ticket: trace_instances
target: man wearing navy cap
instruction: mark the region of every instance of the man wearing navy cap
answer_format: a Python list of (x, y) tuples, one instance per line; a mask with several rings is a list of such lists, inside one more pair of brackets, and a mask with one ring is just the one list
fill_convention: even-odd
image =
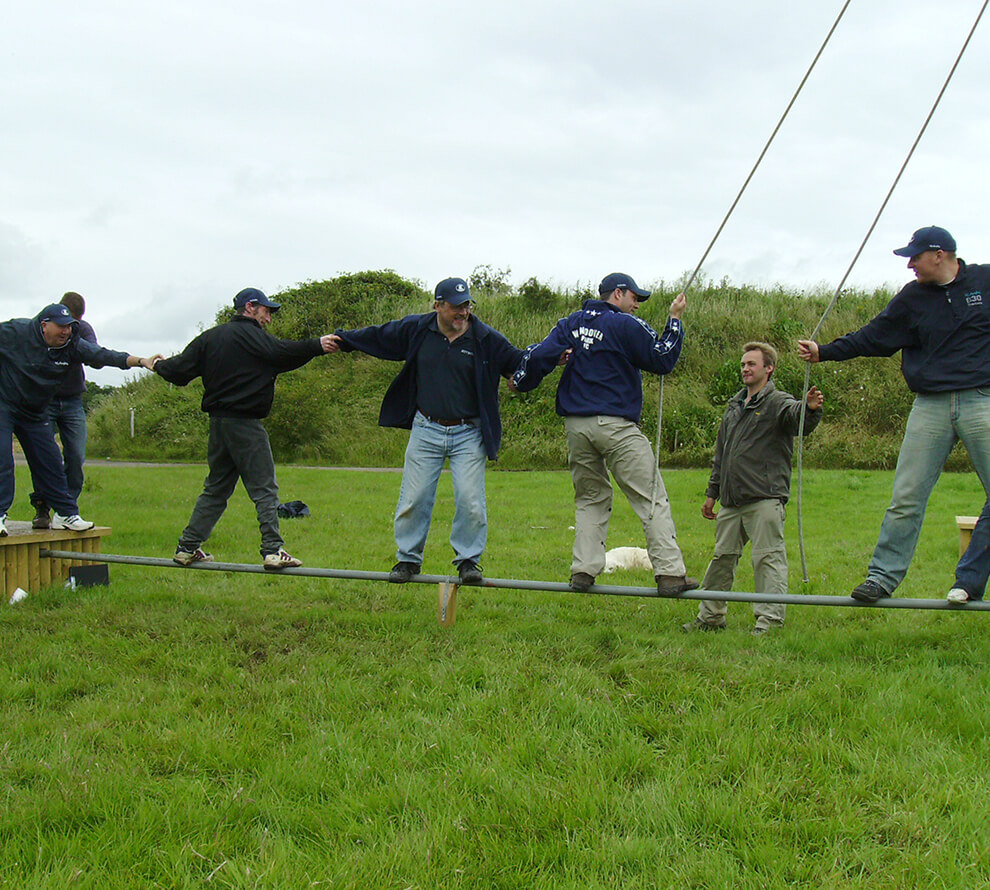
[[(581, 593), (589, 590), (605, 564), (606, 540), (612, 503), (610, 471), (643, 525), (659, 596), (674, 596), (698, 586), (697, 579), (687, 577), (666, 493), (649, 441), (639, 428), (642, 405), (642, 370), (665, 375), (674, 368), (683, 344), (682, 314), (687, 300), (682, 293), (670, 304), (669, 317), (662, 336), (634, 315), (640, 304), (648, 299), (651, 292), (638, 287), (630, 276), (614, 272), (603, 279), (599, 287), (600, 300), (586, 300), (580, 310), (563, 319), (542, 342), (529, 347), (511, 383), (519, 391), (532, 391), (568, 351), (572, 350), (557, 387), (556, 410), (564, 419), (576, 507), (575, 531), (570, 586)], [(654, 479), (657, 500), (654, 505)]]
[(256, 288), (244, 288), (234, 297), (234, 318), (200, 334), (178, 356), (153, 362), (152, 369), (167, 381), (182, 386), (201, 376), (204, 390), (201, 408), (210, 416), (207, 458), (210, 469), (189, 521), (179, 539), (173, 561), (182, 566), (214, 560), (202, 548), (223, 513), (239, 479), (255, 505), (261, 534), (261, 551), (264, 569), (279, 570), (301, 566), (301, 561), (285, 551), (278, 520), (278, 489), (269, 438), (261, 420), (269, 415), (273, 402), (275, 380), (278, 374), (299, 368), (315, 357), (330, 350), (330, 335), (298, 341), (276, 339), (263, 330), (281, 306)]
[(902, 375), (915, 396), (897, 462), (890, 505), (885, 514), (866, 579), (851, 592), (854, 599), (871, 603), (890, 596), (905, 577), (918, 540), (928, 498), (956, 441), (962, 441), (989, 495), (990, 491), (990, 318), (990, 265), (968, 265), (956, 255), (956, 241), (943, 227), (931, 226), (915, 231), (908, 245), (892, 252), (906, 259), (917, 280), (904, 286), (879, 315), (858, 330), (822, 345), (810, 340), (798, 340), (799, 356), (809, 362), (845, 360), (860, 356), (890, 356), (900, 350)]
[(80, 518), (76, 496), (69, 492), (62, 456), (55, 442), (53, 428), (48, 419), (48, 409), (52, 398), (74, 364), (81, 363), (96, 368), (111, 366), (123, 369), (140, 366), (150, 369), (152, 360), (104, 348), (81, 337), (77, 328), (78, 324), (66, 304), (56, 303), (46, 307), (33, 318), (13, 319), (0, 324), (0, 536), (7, 536), (6, 519), (14, 497), (14, 465), (12, 453), (12, 436), (17, 435), (32, 474), (36, 493), (53, 509), (51, 528), (85, 532), (95, 524)]
[(332, 351), (357, 351), (404, 364), (385, 395), (379, 418), (380, 426), (410, 429), (394, 526), (398, 559), (389, 576), (393, 583), (404, 583), (420, 572), (439, 479), (445, 460), (449, 460), (456, 506), (449, 538), (461, 584), (479, 583), (484, 579), (479, 565), (487, 540), (487, 515), (485, 497), (486, 459), (496, 460), (502, 433), (498, 401), (499, 382), (515, 370), (522, 355), (503, 335), (473, 316), (469, 285), (461, 278), (448, 278), (436, 284), (433, 312), (412, 315), (381, 325), (334, 333)]
[[(58, 432), (68, 489), (73, 498), (78, 499), (84, 484), (84, 467), (87, 439), (86, 414), (81, 396), (87, 388), (82, 362), (74, 362), (54, 394), (48, 408), (48, 418)], [(86, 308), (85, 299), (78, 293), (70, 291), (64, 294), (60, 302), (68, 308), (76, 322), (79, 337), (95, 344), (99, 341), (94, 330), (83, 318)], [(36, 511), (32, 524), (35, 529), (49, 528), (52, 521), (48, 506), (36, 491), (31, 491), (30, 500)]]

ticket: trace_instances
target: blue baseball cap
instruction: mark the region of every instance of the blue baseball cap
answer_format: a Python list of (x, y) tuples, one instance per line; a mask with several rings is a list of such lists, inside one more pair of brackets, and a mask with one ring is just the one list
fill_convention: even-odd
[(604, 278), (599, 286), (599, 294), (602, 295), (608, 294), (619, 288), (627, 289), (633, 292), (638, 298), (641, 303), (650, 297), (651, 293), (650, 291), (639, 288), (632, 277), (623, 273), (611, 273)]
[(956, 252), (956, 241), (947, 230), (938, 226), (929, 226), (915, 231), (909, 244), (904, 247), (893, 250), (893, 254), (904, 257), (912, 258), (926, 251), (940, 249), (944, 251)]
[(245, 288), (238, 293), (234, 299), (234, 308), (244, 308), (250, 301), (269, 308), (274, 312), (278, 311), (281, 305), (269, 299), (260, 289), (254, 288)]
[(68, 307), (60, 303), (55, 303), (49, 305), (42, 310), (38, 318), (42, 322), (50, 321), (61, 326), (66, 326), (77, 324), (77, 319), (73, 317)]
[(435, 299), (444, 301), (455, 306), (471, 301), (471, 297), (467, 283), (463, 279), (453, 277), (442, 280), (436, 285), (435, 292)]

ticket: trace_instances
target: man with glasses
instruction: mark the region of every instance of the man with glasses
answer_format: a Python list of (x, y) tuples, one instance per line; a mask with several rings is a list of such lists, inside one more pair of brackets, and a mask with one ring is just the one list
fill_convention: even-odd
[(557, 388), (557, 414), (563, 415), (575, 498), (576, 516), (570, 587), (586, 593), (605, 566), (606, 540), (612, 504), (610, 471), (643, 525), (659, 596), (674, 596), (698, 586), (697, 579), (687, 577), (682, 555), (677, 543), (669, 502), (649, 441), (638, 427), (642, 410), (642, 370), (664, 375), (674, 368), (684, 342), (681, 317), (687, 301), (682, 293), (671, 303), (665, 330), (661, 336), (634, 314), (650, 294), (626, 274), (614, 273), (605, 277), (599, 287), (600, 300), (586, 300), (580, 310), (561, 320), (542, 342), (529, 347), (511, 385), (520, 392), (534, 389), (568, 351), (572, 350)]
[(420, 572), (440, 475), (445, 461), (449, 460), (456, 506), (449, 538), (461, 584), (479, 583), (484, 579), (479, 564), (488, 537), (485, 493), (486, 460), (496, 460), (502, 433), (498, 401), (499, 378), (511, 376), (523, 355), (503, 335), (474, 317), (468, 284), (461, 278), (447, 278), (436, 285), (433, 312), (411, 315), (385, 324), (347, 331), (335, 330), (330, 351), (359, 351), (382, 359), (405, 362), (384, 396), (379, 419), (380, 426), (410, 429), (401, 487), (394, 522), (398, 559), (389, 576), (393, 583), (405, 583)]
[(904, 286), (880, 314), (858, 330), (822, 345), (810, 340), (798, 340), (799, 356), (808, 362), (841, 361), (860, 356), (890, 356), (900, 350), (903, 377), (915, 396), (897, 463), (890, 506), (885, 513), (866, 579), (851, 592), (854, 599), (871, 603), (890, 596), (906, 574), (918, 540), (928, 498), (956, 441), (962, 441), (986, 490), (990, 493), (990, 265), (969, 265), (956, 256), (956, 240), (942, 227), (930, 226), (915, 231), (908, 245), (892, 252), (906, 258), (917, 280)]

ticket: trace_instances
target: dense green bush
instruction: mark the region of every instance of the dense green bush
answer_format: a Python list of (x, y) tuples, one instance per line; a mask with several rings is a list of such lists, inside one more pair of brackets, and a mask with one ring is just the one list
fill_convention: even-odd
[[(688, 296), (685, 347), (677, 367), (664, 381), (661, 461), (664, 466), (707, 466), (726, 401), (740, 389), (739, 364), (743, 345), (750, 340), (767, 340), (779, 350), (776, 385), (796, 395), (804, 390), (806, 365), (796, 357), (796, 340), (813, 330), (828, 303), (827, 296), (794, 294), (779, 287), (764, 289), (701, 280)], [(353, 353), (323, 357), (278, 380), (275, 407), (267, 422), (278, 461), (370, 466), (401, 464), (407, 434), (376, 425), (382, 397), (400, 365)], [(826, 395), (825, 419), (805, 445), (804, 460), (810, 467), (893, 468), (912, 397), (900, 374), (898, 357), (813, 365), (810, 378)], [(170, 387), (158, 378), (145, 377), (102, 397), (91, 416), (91, 454), (127, 458), (203, 459), (207, 422), (199, 410), (199, 382), (185, 388)], [(328, 281), (304, 283), (274, 296), (284, 305), (269, 328), (274, 335), (293, 339), (374, 323), (432, 309), (432, 292), (386, 269), (343, 275)], [(576, 310), (594, 291), (587, 283), (563, 290), (530, 278), (515, 292), (507, 283), (508, 271), (481, 265), (468, 277), (478, 316), (522, 348), (545, 337), (560, 316)], [(503, 446), (499, 464), (506, 469), (567, 466), (561, 419), (555, 413), (556, 371), (536, 392), (520, 395), (502, 388)], [(818, 338), (823, 342), (861, 326), (884, 306), (892, 294), (881, 291), (844, 294)], [(653, 284), (654, 296), (640, 308), (640, 316), (659, 330), (666, 322), (667, 308), (682, 284), (663, 281)], [(656, 438), (659, 381), (645, 374), (642, 426), (652, 440)], [(968, 468), (966, 453), (958, 449), (949, 461), (952, 468)], [(135, 407), (136, 435), (129, 438), (129, 408)], [(229, 319), (229, 309), (219, 310), (216, 321)]]

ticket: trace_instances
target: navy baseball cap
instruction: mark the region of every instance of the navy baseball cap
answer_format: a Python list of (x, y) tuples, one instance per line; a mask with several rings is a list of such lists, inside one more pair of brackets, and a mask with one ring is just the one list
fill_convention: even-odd
[(621, 273), (611, 273), (604, 278), (599, 286), (599, 294), (602, 295), (610, 293), (619, 288), (627, 289), (633, 292), (638, 298), (640, 302), (644, 301), (650, 297), (651, 293), (650, 291), (639, 288), (631, 276)]
[(250, 301), (269, 308), (274, 312), (279, 310), (281, 305), (271, 300), (260, 290), (256, 288), (245, 288), (238, 293), (234, 299), (234, 308), (244, 308)]
[(444, 301), (455, 306), (471, 301), (468, 285), (463, 279), (451, 277), (443, 280), (436, 285), (435, 292), (435, 299)]
[(915, 231), (909, 244), (904, 247), (893, 250), (893, 254), (904, 257), (912, 258), (926, 251), (940, 249), (944, 251), (956, 252), (956, 241), (947, 230), (938, 226), (929, 226)]
[(69, 309), (64, 304), (58, 303), (53, 303), (44, 308), (38, 317), (41, 322), (49, 321), (62, 326), (67, 326), (77, 324), (77, 320), (72, 315)]

